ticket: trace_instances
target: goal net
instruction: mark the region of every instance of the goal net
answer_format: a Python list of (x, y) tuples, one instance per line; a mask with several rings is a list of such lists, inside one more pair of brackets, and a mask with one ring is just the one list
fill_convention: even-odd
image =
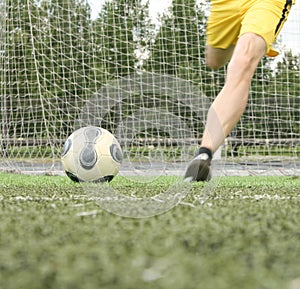
[[(1, 0), (0, 5), (0, 34), (1, 124), (0, 141), (1, 145), (0, 168), (4, 170), (53, 173), (61, 171), (60, 157), (64, 141), (77, 128), (88, 125), (100, 126), (111, 131), (120, 142), (124, 152), (124, 171), (135, 172), (142, 170), (162, 170), (166, 174), (183, 171), (187, 163), (193, 156), (201, 139), (207, 112), (210, 104), (224, 83), (225, 69), (213, 71), (206, 68), (204, 59), (205, 39), (205, 26), (209, 2), (191, 0), (155, 1), (141, 1), (33, 0)], [(223, 165), (219, 172), (223, 174), (280, 174), (299, 175), (300, 131), (300, 33), (299, 2), (290, 14), (289, 24), (276, 42), (281, 54), (276, 59), (264, 58), (259, 65), (252, 83), (249, 102), (244, 115), (216, 155), (216, 161), (222, 160)]]

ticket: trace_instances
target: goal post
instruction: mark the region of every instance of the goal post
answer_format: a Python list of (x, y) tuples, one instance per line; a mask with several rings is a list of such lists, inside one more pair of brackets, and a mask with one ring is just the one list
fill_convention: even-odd
[[(182, 171), (189, 160), (193, 157), (201, 138), (209, 105), (224, 84), (225, 70), (212, 71), (206, 68), (204, 58), (207, 3), (193, 0), (173, 0), (159, 10), (153, 1), (134, 0), (101, 1), (102, 5), (86, 0), (2, 0), (0, 4), (0, 58), (1, 102), (0, 169), (26, 172), (57, 172), (61, 171), (60, 158), (63, 143), (76, 128), (87, 125), (101, 126), (111, 131), (121, 143), (126, 161), (132, 163), (163, 164), (165, 172), (173, 169)], [(230, 165), (222, 168), (224, 174), (253, 174), (254, 167), (257, 173), (299, 174), (300, 134), (300, 50), (284, 46), (286, 35), (277, 39), (281, 54), (276, 59), (264, 58), (257, 69), (252, 83), (249, 102), (245, 113), (222, 147), (221, 158)], [(300, 23), (298, 17), (294, 17), (287, 33), (300, 43)]]

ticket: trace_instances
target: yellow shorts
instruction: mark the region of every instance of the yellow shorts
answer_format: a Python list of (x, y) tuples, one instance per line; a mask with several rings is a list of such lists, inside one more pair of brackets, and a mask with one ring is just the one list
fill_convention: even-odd
[(207, 38), (207, 44), (215, 48), (221, 48), (225, 49), (232, 45), (235, 45), (239, 37), (247, 32), (251, 32), (259, 35), (264, 38), (267, 45), (266, 55), (271, 56), (277, 56), (278, 52), (273, 49), (272, 45), (275, 41), (288, 16), (291, 6), (295, 4), (295, 0), (211, 0), (211, 11), (208, 19), (206, 32)]

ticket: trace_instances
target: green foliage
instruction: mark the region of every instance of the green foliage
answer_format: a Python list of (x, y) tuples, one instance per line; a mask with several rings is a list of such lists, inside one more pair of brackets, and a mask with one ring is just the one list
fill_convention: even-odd
[[(5, 108), (4, 114), (10, 113), (15, 121), (19, 120), (23, 124), (12, 127), (15, 123), (6, 123), (6, 130), (10, 136), (25, 137), (40, 137), (58, 139), (68, 126), (69, 114), (76, 114), (79, 105), (78, 98), (84, 96), (93, 72), (92, 67), (87, 60), (90, 56), (91, 48), (88, 41), (89, 31), (89, 7), (76, 0), (60, 1), (53, 0), (49, 1), (10, 1), (6, 4), (7, 10), (7, 31), (6, 50), (8, 83), (7, 94), (3, 100)], [(82, 51), (85, 51), (85, 58), (82, 58)], [(31, 118), (35, 122), (30, 122)], [(27, 126), (24, 130), (23, 125)]]
[(204, 49), (200, 49), (204, 47), (204, 37), (205, 31), (203, 27), (204, 21), (203, 12), (196, 7), (196, 1), (193, 0), (185, 1), (178, 0), (173, 2), (168, 13), (161, 16), (160, 28), (153, 44), (150, 48), (151, 56), (148, 61), (147, 69), (158, 73), (162, 73), (180, 76), (181, 78), (186, 79), (193, 80), (193, 74), (197, 75), (204, 65)]
[[(281, 126), (277, 125), (282, 128), (278, 135), (279, 137), (294, 138), (299, 138), (300, 132), (300, 115), (299, 111), (300, 107), (300, 59), (299, 55), (293, 55), (291, 51), (288, 51), (284, 53), (282, 62), (278, 62), (276, 70), (276, 78), (282, 81), (276, 87), (272, 86), (271, 89), (271, 94), (275, 96), (274, 99), (275, 105), (279, 108), (279, 112), (281, 119)], [(274, 112), (273, 110), (273, 119), (275, 119)]]
[(137, 1), (132, 1), (130, 5), (124, 1), (120, 1), (116, 2), (107, 2), (104, 8), (95, 24), (101, 36), (100, 43), (102, 55), (101, 59), (103, 62), (107, 72), (108, 77), (112, 78), (124, 75), (130, 74), (134, 67), (134, 59), (133, 55), (134, 51), (133, 31), (134, 27), (132, 16), (134, 7)]
[(244, 138), (265, 139), (295, 139), (299, 138), (300, 130), (300, 116), (299, 112), (300, 104), (300, 96), (299, 98), (300, 85), (298, 79), (300, 79), (300, 70), (299, 55), (293, 55), (291, 51), (284, 52), (282, 61), (277, 62), (275, 69), (270, 59), (264, 58), (259, 65), (253, 79), (250, 94), (249, 103), (246, 111), (236, 129), (235, 136), (240, 137), (242, 134)]

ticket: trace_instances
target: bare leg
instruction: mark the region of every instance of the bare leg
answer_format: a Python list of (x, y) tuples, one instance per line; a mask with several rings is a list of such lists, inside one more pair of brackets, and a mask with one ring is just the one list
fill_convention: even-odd
[[(249, 91), (252, 78), (259, 62), (265, 53), (266, 49), (266, 44), (263, 38), (253, 33), (247, 33), (240, 37), (235, 48), (227, 69), (227, 75), (225, 84), (208, 111), (206, 127), (203, 136), (201, 146), (209, 149), (213, 152), (215, 152), (239, 120), (244, 111), (247, 104)], [(207, 52), (208, 65), (214, 68), (222, 65), (230, 54), (225, 55), (223, 58), (212, 54), (217, 51), (209, 48), (208, 47)], [(214, 61), (211, 59), (217, 59)]]
[(229, 48), (225, 49), (218, 48), (214, 48), (210, 46), (206, 46), (206, 64), (209, 68), (216, 69), (217, 69), (225, 65), (231, 58), (234, 50), (234, 46), (230, 46)]

